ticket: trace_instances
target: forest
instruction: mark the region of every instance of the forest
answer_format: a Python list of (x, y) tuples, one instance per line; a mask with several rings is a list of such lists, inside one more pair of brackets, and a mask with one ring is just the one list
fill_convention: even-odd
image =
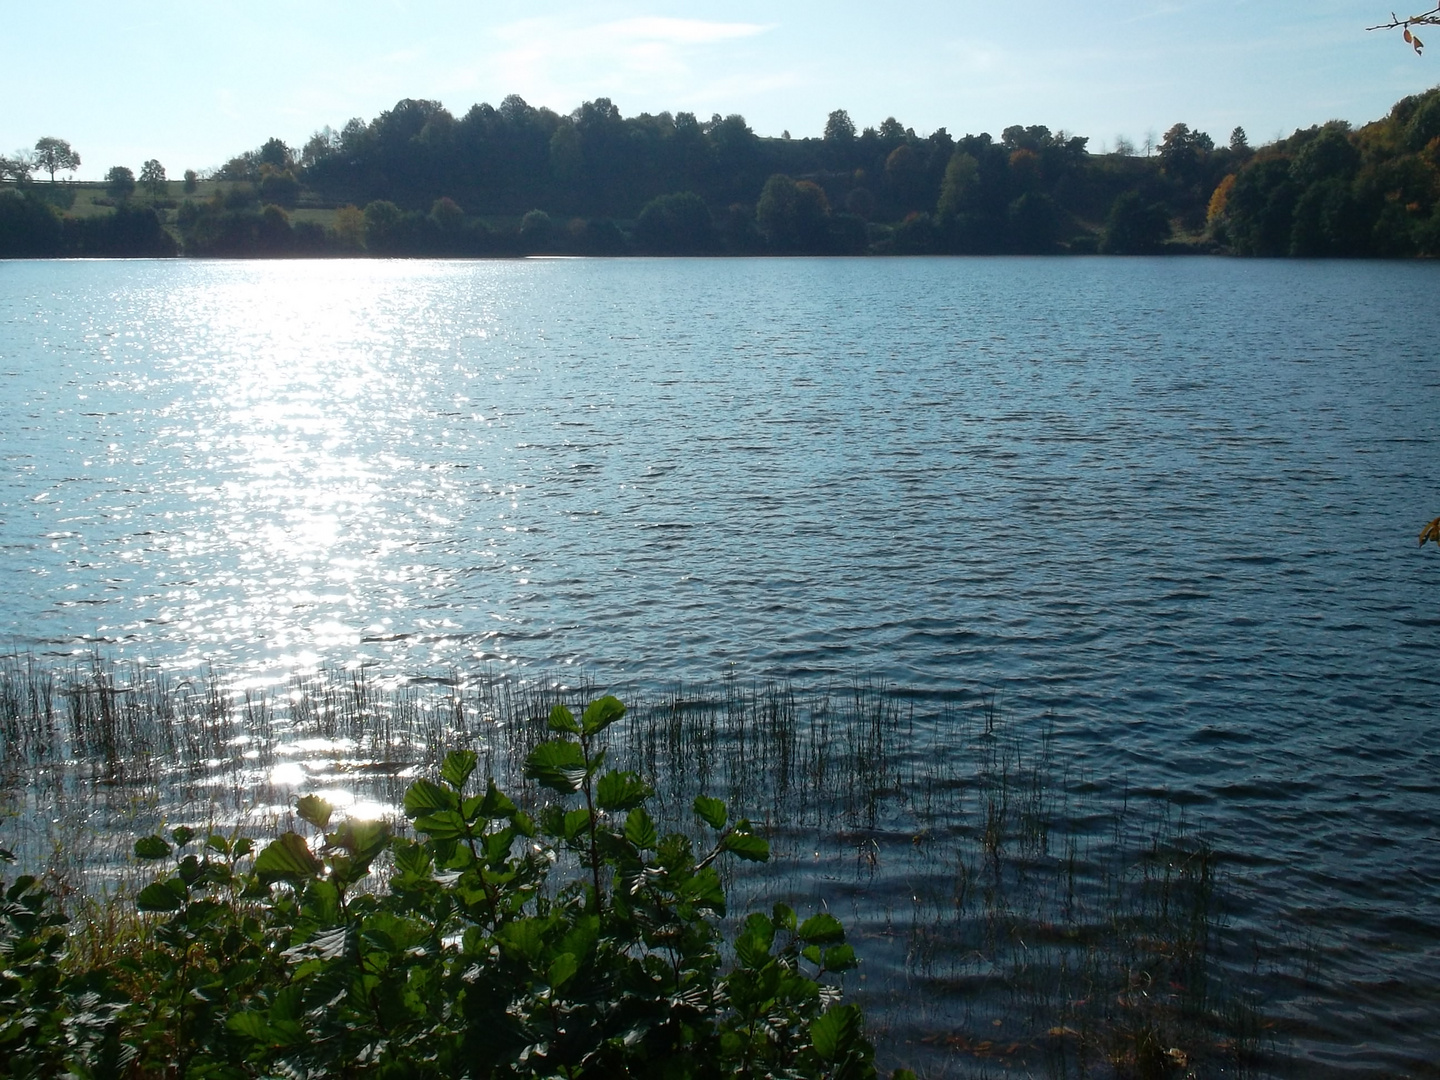
[(47, 136), (38, 159), (0, 159), (0, 256), (404, 256), (874, 254), (1098, 254), (1223, 253), (1260, 256), (1426, 257), (1440, 253), (1440, 93), (1440, 88), (1399, 101), (1386, 117), (1356, 129), (1342, 120), (1319, 124), (1268, 145), (1252, 148), (1240, 127), (1222, 143), (1179, 122), (1142, 155), (1124, 143), (1113, 153), (1091, 153), (1088, 138), (1038, 125), (953, 137), (944, 127), (923, 137), (894, 118), (860, 131), (843, 109), (831, 113), (820, 138), (759, 137), (740, 115), (646, 114), (625, 118), (610, 100), (598, 97), (565, 116), (510, 95), (497, 107), (479, 103), (458, 118), (436, 101), (406, 99), (374, 118), (321, 129), (299, 148), (273, 138), (204, 175), (187, 170), (184, 182), (167, 180), (160, 162), (146, 161), (139, 186), (126, 166), (111, 167), (104, 184), (55, 182), (53, 146), (64, 141)]

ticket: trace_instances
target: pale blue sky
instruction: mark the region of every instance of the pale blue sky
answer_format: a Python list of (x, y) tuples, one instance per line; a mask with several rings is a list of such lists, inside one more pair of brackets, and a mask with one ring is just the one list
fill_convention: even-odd
[(596, 96), (609, 96), (624, 113), (690, 110), (701, 116), (741, 112), (760, 135), (818, 135), (830, 110), (844, 107), (861, 127), (893, 115), (923, 135), (942, 125), (955, 135), (1034, 123), (1089, 136), (1093, 151), (1110, 147), (1121, 134), (1137, 143), (1181, 120), (1223, 142), (1238, 123), (1256, 144), (1333, 117), (1360, 123), (1382, 116), (1396, 99), (1440, 83), (1440, 27), (1433, 31), (1435, 51), (1418, 58), (1394, 34), (1364, 31), (1387, 15), (1394, 0), (1132, 2), (996, 4), (954, 0), (712, 2), (708, 0), (530, 0), (344, 0), (280, 3), (264, 0), (0, 1), (11, 67), (25, 70), (0, 103), (0, 153), (31, 146), (43, 134), (67, 138), (83, 158), (80, 179), (98, 179), (109, 166), (158, 158), (172, 174), (215, 166), (274, 135), (297, 147), (319, 126), (372, 117), (402, 97), (436, 98), (458, 115), (480, 100), (496, 104), (511, 92), (563, 113)]

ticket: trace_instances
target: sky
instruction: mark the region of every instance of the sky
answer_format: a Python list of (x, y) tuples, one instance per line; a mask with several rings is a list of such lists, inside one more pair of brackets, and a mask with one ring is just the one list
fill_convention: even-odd
[(922, 136), (942, 127), (957, 136), (1035, 123), (1089, 137), (1091, 151), (1110, 150), (1121, 135), (1139, 146), (1181, 121), (1223, 143), (1241, 125), (1255, 146), (1331, 118), (1361, 124), (1383, 116), (1399, 98), (1440, 84), (1440, 27), (1431, 28), (1435, 48), (1417, 57), (1394, 31), (1365, 31), (1389, 16), (1391, 0), (1197, 0), (1193, 2), (1034, 2), (1024, 7), (966, 0), (769, 0), (587, 0), (288, 0), (149, 0), (135, 4), (90, 0), (0, 0), (0, 24), (12, 65), (27, 71), (0, 99), (0, 154), (31, 147), (43, 135), (67, 139), (83, 159), (77, 179), (100, 179), (109, 167), (159, 159), (171, 175), (215, 167), (275, 135), (297, 148), (319, 127), (372, 118), (404, 97), (437, 99), (459, 117), (475, 102), (496, 104), (511, 92), (563, 114), (596, 97), (609, 97), (627, 117), (645, 112), (741, 113), (760, 136), (818, 136), (830, 111), (843, 107), (861, 128), (893, 116)]

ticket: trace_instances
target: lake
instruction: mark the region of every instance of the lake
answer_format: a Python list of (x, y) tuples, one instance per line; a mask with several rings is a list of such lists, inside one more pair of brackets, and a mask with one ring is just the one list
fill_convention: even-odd
[(1309, 1074), (1384, 1075), (1429, 1069), (1440, 1056), (1440, 665), (1440, 549), (1416, 547), (1420, 526), (1440, 513), (1440, 328), (1434, 264), (1165, 259), (539, 260), (508, 262), (0, 262), (0, 630), (13, 650), (58, 663), (94, 652), (188, 673), (212, 664), (240, 686), (267, 687), (325, 663), (414, 678), (469, 668), (654, 688), (740, 678), (808, 686), (863, 678), (906, 688), (920, 701), (994, 697), (1011, 717), (1044, 719), (1065, 762), (1105, 799), (1146, 798), (1183, 810), (1233, 869), (1233, 924), (1313, 956), (1312, 974), (1269, 982), (1267, 1007)]

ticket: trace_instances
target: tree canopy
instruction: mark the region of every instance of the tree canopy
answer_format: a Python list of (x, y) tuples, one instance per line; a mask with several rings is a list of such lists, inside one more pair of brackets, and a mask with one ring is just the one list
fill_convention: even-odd
[(37, 140), (34, 150), (34, 161), (36, 167), (49, 173), (51, 182), (54, 182), (56, 173), (62, 171), (73, 171), (81, 165), (81, 159), (67, 141), (56, 137), (46, 136)]

